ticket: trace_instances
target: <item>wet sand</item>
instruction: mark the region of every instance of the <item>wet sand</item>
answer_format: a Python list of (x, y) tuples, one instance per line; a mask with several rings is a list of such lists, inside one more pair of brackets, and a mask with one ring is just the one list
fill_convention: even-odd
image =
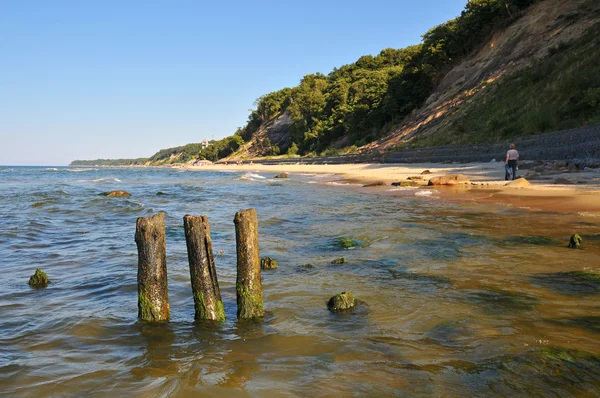
[[(288, 172), (293, 179), (293, 174), (323, 174), (321, 182), (346, 184), (350, 187), (368, 192), (392, 195), (400, 195), (408, 189), (424, 189), (431, 190), (452, 200), (482, 203), (507, 203), (518, 207), (539, 210), (582, 213), (580, 212), (600, 213), (600, 169), (563, 174), (547, 175), (543, 181), (530, 181), (531, 186), (518, 188), (505, 186), (503, 162), (494, 163), (444, 164), (427, 163), (411, 164), (355, 164), (333, 165), (294, 164), (268, 165), (257, 164), (231, 165), (218, 164), (206, 166), (185, 166), (190, 170), (231, 170), (252, 172), (273, 173)], [(454, 187), (434, 187), (402, 188), (390, 190), (390, 186), (393, 182), (406, 181), (408, 177), (420, 176), (425, 169), (432, 173), (424, 176), (421, 182), (424, 186), (431, 177), (449, 174), (463, 174), (471, 180), (470, 184)], [(558, 185), (553, 183), (556, 178), (567, 178), (577, 183), (572, 185)], [(386, 185), (372, 187), (361, 187), (374, 182), (381, 182)], [(527, 174), (527, 170), (520, 170), (519, 175)]]

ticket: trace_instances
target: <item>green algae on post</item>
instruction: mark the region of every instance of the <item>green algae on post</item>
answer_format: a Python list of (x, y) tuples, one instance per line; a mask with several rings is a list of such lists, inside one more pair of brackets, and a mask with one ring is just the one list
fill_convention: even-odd
[(41, 288), (46, 287), (49, 283), (50, 282), (46, 273), (42, 271), (38, 268), (35, 272), (30, 278), (28, 284), (33, 287), (37, 288)]
[(215, 266), (210, 229), (207, 216), (203, 215), (197, 216), (186, 215), (183, 217), (188, 256), (191, 282), (194, 300), (195, 312), (195, 320), (204, 320), (225, 321), (225, 316)]
[(166, 260), (166, 236), (164, 214), (162, 212), (150, 217), (141, 217), (137, 219), (136, 226), (135, 240), (138, 250), (138, 316), (141, 320), (153, 322), (168, 321), (170, 316), (170, 308), (168, 296), (168, 290)]
[(238, 319), (246, 319), (259, 318), (264, 316), (264, 311), (261, 281), (260, 257), (258, 241), (258, 220), (256, 210), (252, 208), (237, 212), (234, 219), (236, 233), (237, 267), (236, 292), (237, 294), (237, 315)]

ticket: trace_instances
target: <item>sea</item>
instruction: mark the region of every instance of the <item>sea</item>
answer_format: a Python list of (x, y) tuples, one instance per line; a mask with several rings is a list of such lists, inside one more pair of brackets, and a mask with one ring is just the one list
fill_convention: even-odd
[[(454, 200), (439, 189), (385, 187), (374, 193), (329, 175), (291, 174), (289, 179), (275, 179), (276, 172), (201, 171), (161, 168), (0, 167), (0, 397), (337, 397), (359, 396), (464, 397), (592, 397), (600, 394), (600, 216), (592, 213), (561, 213), (517, 207), (509, 204)], [(136, 219), (164, 211), (166, 220), (168, 282), (171, 318), (169, 323), (153, 324), (137, 320), (137, 251), (134, 239)], [(217, 273), (226, 315), (225, 323), (195, 322), (183, 223), (184, 214), (209, 216)], [(234, 214), (250, 207), (258, 212), (260, 255), (276, 258), (280, 268), (261, 272), (265, 317), (256, 321), (236, 320), (236, 258)], [(328, 311), (327, 299), (340, 292), (352, 292), (358, 303), (352, 313), (338, 314)], [(51, 282), (47, 288), (35, 289), (27, 284), (37, 267), (46, 272)], [(566, 248), (573, 232), (583, 236), (583, 250)], [(127, 190), (131, 197), (107, 197), (100, 194), (113, 190)], [(342, 256), (346, 263), (331, 263)]]

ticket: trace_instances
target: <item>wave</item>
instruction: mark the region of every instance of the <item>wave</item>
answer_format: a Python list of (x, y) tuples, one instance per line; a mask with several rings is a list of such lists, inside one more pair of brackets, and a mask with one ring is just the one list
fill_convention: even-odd
[(56, 168), (46, 168), (45, 171), (59, 172), (58, 171), (60, 170)]
[(248, 172), (241, 176), (240, 179), (243, 180), (255, 181), (260, 180), (266, 180), (266, 177), (254, 173)]
[(102, 183), (103, 182), (115, 182), (122, 183), (122, 182), (119, 178), (113, 177), (108, 177), (104, 178), (93, 179), (79, 180), (74, 181), (76, 182), (84, 183), (91, 182), (98, 183), (98, 182)]
[(73, 169), (67, 169), (68, 172), (78, 172), (95, 171), (99, 171), (99, 169), (97, 168), (77, 168)]
[(0, 172), (11, 172), (15, 170), (11, 168), (3, 168), (5, 169), (0, 169)]
[(433, 195), (433, 191), (427, 190), (420, 190), (417, 192), (415, 192), (415, 196), (429, 196)]

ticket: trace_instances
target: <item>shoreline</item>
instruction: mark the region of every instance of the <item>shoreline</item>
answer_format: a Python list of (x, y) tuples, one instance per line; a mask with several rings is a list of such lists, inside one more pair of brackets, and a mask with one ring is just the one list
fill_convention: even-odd
[[(269, 172), (275, 174), (283, 172), (293, 175), (311, 174), (328, 176), (319, 183), (334, 183), (366, 193), (392, 195), (404, 195), (417, 192), (424, 189), (434, 191), (444, 198), (451, 201), (464, 202), (510, 204), (514, 206), (533, 210), (554, 211), (569, 213), (596, 213), (600, 217), (600, 170), (550, 174), (546, 178), (569, 178), (574, 181), (582, 182), (571, 185), (556, 185), (549, 181), (530, 181), (531, 186), (518, 188), (505, 186), (504, 173), (504, 164), (500, 162), (488, 163), (448, 164), (425, 163), (405, 164), (337, 164), (333, 165), (317, 164), (292, 164), (270, 165), (256, 164), (230, 165), (218, 164), (198, 166), (184, 166), (174, 167), (194, 171), (216, 171)], [(454, 187), (438, 186), (425, 186), (430, 178), (447, 174), (462, 174), (468, 177), (472, 183)], [(407, 177), (419, 177), (424, 170), (429, 170), (431, 174), (422, 176), (421, 187), (402, 188), (390, 187), (393, 182), (407, 181)], [(368, 187), (363, 186), (380, 181), (386, 185)], [(521, 176), (528, 171), (522, 170)]]

